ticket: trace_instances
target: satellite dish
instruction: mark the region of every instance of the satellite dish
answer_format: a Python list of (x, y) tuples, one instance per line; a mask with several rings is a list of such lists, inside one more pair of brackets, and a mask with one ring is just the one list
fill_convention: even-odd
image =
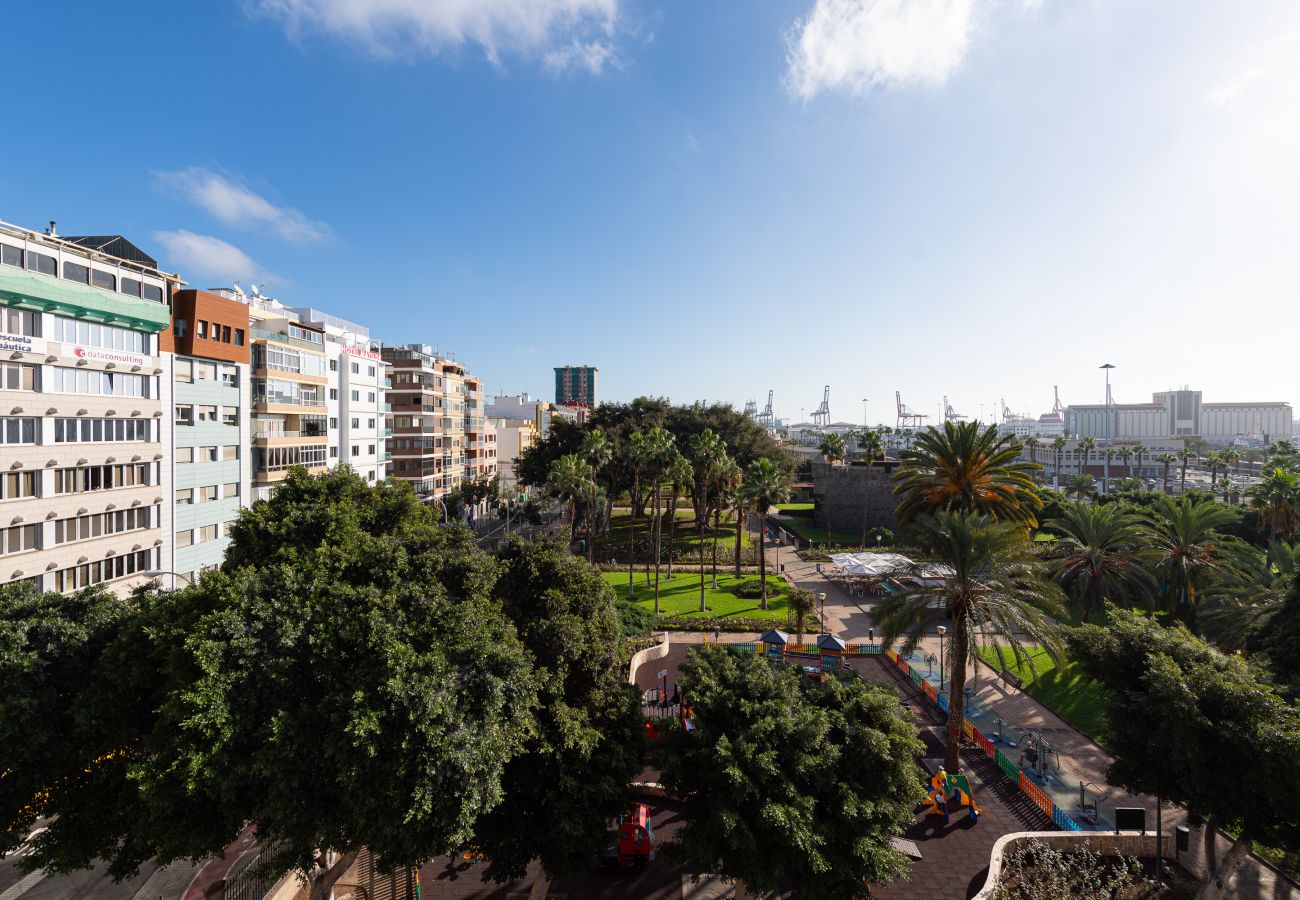
[(257, 284), (253, 284), (250, 289), (253, 296), (256, 297), (261, 297), (261, 292)]

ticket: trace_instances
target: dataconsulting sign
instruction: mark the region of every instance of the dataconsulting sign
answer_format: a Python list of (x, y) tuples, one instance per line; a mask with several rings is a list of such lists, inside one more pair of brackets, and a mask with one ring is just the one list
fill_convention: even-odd
[(90, 361), (121, 363), (136, 366), (145, 367), (150, 365), (149, 357), (113, 350), (75, 346), (72, 352), (76, 357)]
[(46, 343), (43, 339), (20, 335), (0, 332), (0, 352), (10, 352), (17, 351), (21, 352), (40, 353), (46, 352)]

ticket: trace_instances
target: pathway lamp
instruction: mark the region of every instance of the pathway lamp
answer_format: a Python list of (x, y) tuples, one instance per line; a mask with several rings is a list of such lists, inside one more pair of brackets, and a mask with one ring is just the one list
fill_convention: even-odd
[(944, 640), (947, 629), (945, 625), (938, 625), (937, 630), (940, 641), (940, 652), (939, 656), (941, 683), (940, 688), (941, 692), (944, 688), (945, 675), (944, 670)]

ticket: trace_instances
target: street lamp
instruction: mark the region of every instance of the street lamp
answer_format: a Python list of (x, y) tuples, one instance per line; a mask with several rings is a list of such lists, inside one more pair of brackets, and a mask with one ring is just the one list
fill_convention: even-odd
[(183, 578), (188, 584), (192, 585), (193, 581), (192, 577), (187, 575), (165, 570), (151, 570), (144, 573), (145, 577), (153, 579), (161, 578), (166, 575), (170, 575), (174, 578)]
[(868, 424), (867, 415), (867, 408), (868, 398), (861, 398), (864, 406), (864, 415), (863, 420), (864, 428), (866, 428)]
[(824, 606), (827, 594), (824, 592), (820, 592), (817, 594), (820, 604), (820, 633), (825, 634), (824, 611)]
[(938, 625), (937, 630), (940, 641), (940, 652), (939, 657), (941, 681), (940, 690), (944, 689), (945, 674), (944, 671), (944, 639), (947, 629), (945, 625)]

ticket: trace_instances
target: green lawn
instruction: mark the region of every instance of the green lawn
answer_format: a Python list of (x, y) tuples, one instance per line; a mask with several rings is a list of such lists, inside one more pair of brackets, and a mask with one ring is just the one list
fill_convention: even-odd
[[(604, 560), (612, 557), (621, 562), (627, 562), (631, 518), (630, 511), (615, 509), (611, 517), (609, 532), (598, 536), (599, 559)], [(678, 507), (675, 518), (674, 553), (680, 555), (694, 552), (700, 544), (699, 532), (695, 527), (694, 512), (688, 507)], [(643, 562), (653, 559), (651, 519), (647, 517), (638, 517), (635, 524), (636, 561)], [(735, 523), (724, 519), (718, 531), (718, 559), (720, 564), (734, 559)], [(706, 557), (712, 557), (713, 532), (711, 528), (705, 528), (704, 541)], [(670, 529), (665, 518), (661, 539), (666, 557), (670, 536)], [(747, 533), (742, 530), (741, 541), (742, 550), (749, 547), (751, 542)]]
[[(828, 540), (828, 535), (826, 530), (807, 524), (807, 520), (796, 518), (788, 518), (779, 520), (781, 527), (797, 534), (806, 540), (820, 544), (825, 544)], [(848, 547), (860, 547), (862, 542), (861, 531), (849, 533), (836, 531), (831, 539), (836, 544)]]
[(798, 511), (810, 511), (814, 509), (814, 503), (808, 502), (806, 503), (782, 503), (773, 505), (777, 510), (785, 512)]
[[(1022, 679), (1023, 688), (1062, 718), (1095, 740), (1104, 729), (1106, 722), (1102, 706), (1105, 695), (1104, 688), (1084, 674), (1076, 664), (1066, 659), (1060, 668), (1040, 648), (1029, 648), (1037, 674), (1036, 678), (1027, 663), (1017, 667), (1010, 648), (1004, 647), (1000, 649), (1007, 669)], [(997, 668), (997, 651), (982, 647), (979, 652), (984, 660)]]
[[(719, 573), (717, 591), (712, 590), (710, 574), (705, 574), (705, 599), (708, 612), (699, 613), (699, 574), (676, 572), (672, 580), (667, 580), (661, 570), (659, 588), (661, 614), (668, 616), (703, 619), (734, 617), (785, 622), (788, 617), (786, 598), (790, 589), (788, 583), (778, 577), (768, 576), (769, 610), (759, 609), (760, 600), (738, 597), (729, 590), (739, 582), (758, 583), (758, 575), (743, 576), (739, 579)], [(634, 603), (647, 609), (653, 609), (653, 585), (646, 585), (644, 572), (638, 570), (634, 575)], [(602, 577), (616, 589), (620, 596), (626, 596), (627, 572), (605, 572)]]

